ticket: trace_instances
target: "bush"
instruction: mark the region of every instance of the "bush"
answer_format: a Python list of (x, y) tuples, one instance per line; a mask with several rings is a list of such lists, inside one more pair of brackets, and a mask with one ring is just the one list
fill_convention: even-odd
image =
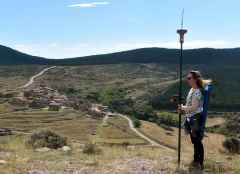
[(133, 118), (132, 121), (133, 119), (133, 124), (135, 128), (139, 128), (141, 125), (141, 124), (140, 120)]
[(166, 126), (178, 127), (178, 119), (179, 121), (177, 114), (165, 112), (161, 112), (160, 114), (159, 112), (158, 118), (159, 116), (158, 121), (158, 125), (162, 125), (163, 124), (168, 125)]
[(155, 122), (156, 120), (156, 116), (157, 118), (156, 114), (153, 109), (151, 105), (147, 104), (141, 104), (136, 106), (135, 104), (134, 113), (133, 112), (134, 116), (134, 117), (140, 120), (150, 121)]
[(240, 153), (240, 139), (231, 137), (232, 138), (228, 138), (224, 141), (223, 145), (229, 152), (234, 153)]
[(67, 139), (65, 137), (61, 137), (61, 136), (49, 130), (41, 130), (36, 132), (35, 132), (31, 135), (27, 141), (27, 144), (31, 145), (34, 148), (38, 148), (47, 147), (53, 149), (57, 149), (62, 147), (66, 145), (67, 145)]
[(122, 143), (122, 146), (126, 147), (130, 145), (131, 144), (127, 141), (126, 141)]
[(83, 153), (88, 154), (97, 154), (101, 152), (101, 148), (100, 150), (96, 145), (97, 144), (89, 143), (85, 145), (83, 149)]

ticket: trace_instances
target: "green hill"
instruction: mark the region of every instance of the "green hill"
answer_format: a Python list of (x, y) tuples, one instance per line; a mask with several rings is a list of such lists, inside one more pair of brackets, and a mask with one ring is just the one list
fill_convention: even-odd
[[(71, 65), (80, 64), (107, 64), (130, 63), (163, 63), (174, 64), (178, 63), (179, 51), (178, 49), (153, 48), (152, 48), (144, 48), (140, 49), (108, 54), (91, 56), (79, 58), (75, 58), (60, 60), (56, 61), (56, 63)], [(233, 64), (240, 63), (239, 56), (240, 58), (240, 48), (230, 49), (217, 49), (205, 48), (201, 49), (184, 50), (184, 64), (204, 64), (208, 65), (213, 64), (211, 65), (222, 64)]]
[[(114, 53), (108, 54), (96, 55), (83, 57), (62, 59), (49, 59), (28, 55), (4, 46), (0, 46), (0, 65), (5, 65), (28, 64), (39, 64), (72, 65), (77, 65), (108, 64), (131, 63), (163, 63), (174, 64), (178, 63), (179, 49), (152, 48), (145, 48), (133, 50)], [(215, 65), (234, 65), (240, 62), (240, 48), (230, 49), (218, 49), (204, 48), (200, 49), (184, 50), (184, 64), (192, 64)]]
[(0, 65), (11, 65), (28, 64), (48, 64), (48, 60), (44, 58), (33, 56), (26, 54), (20, 52), (12, 49), (8, 47), (2, 46), (0, 44)]

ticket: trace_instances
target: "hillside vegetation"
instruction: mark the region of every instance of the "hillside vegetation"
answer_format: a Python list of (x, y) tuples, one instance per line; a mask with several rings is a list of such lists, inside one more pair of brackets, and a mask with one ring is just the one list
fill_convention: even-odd
[[(101, 65), (64, 66), (61, 66), (54, 70), (51, 70), (47, 75), (40, 79), (40, 83), (48, 84), (62, 92), (70, 95), (105, 104), (124, 113), (129, 112), (133, 113), (132, 108), (143, 108), (142, 105), (150, 105), (154, 110), (171, 109), (175, 109), (176, 105), (170, 102), (170, 98), (174, 95), (178, 93), (178, 84), (176, 66), (169, 64), (158, 64), (152, 63), (150, 64), (123, 64)], [(231, 111), (238, 111), (240, 107), (240, 94), (238, 89), (240, 85), (240, 80), (238, 74), (240, 70), (240, 66), (211, 66), (197, 65), (193, 66), (187, 65), (184, 68), (184, 75), (192, 68), (202, 70), (204, 78), (212, 78), (214, 86), (213, 93), (211, 97), (210, 110)], [(189, 88), (184, 81), (184, 96), (186, 96)]]

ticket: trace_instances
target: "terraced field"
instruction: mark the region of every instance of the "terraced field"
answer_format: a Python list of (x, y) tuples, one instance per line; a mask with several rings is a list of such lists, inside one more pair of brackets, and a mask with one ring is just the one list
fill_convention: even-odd
[(15, 112), (0, 114), (0, 128), (8, 128), (12, 130), (16, 133), (24, 134), (28, 134), (40, 129), (44, 128), (53, 130), (58, 133), (66, 137), (71, 140), (83, 143), (90, 141), (94, 141), (101, 144), (117, 144), (121, 145), (125, 143), (126, 144), (147, 144), (144, 140), (139, 137), (130, 129), (127, 121), (121, 118), (110, 118), (107, 122), (107, 124), (102, 124), (102, 118), (94, 119), (89, 116), (85, 113), (80, 112), (72, 110), (63, 110), (59, 112), (53, 112), (41, 110), (28, 110), (30, 111), (19, 112)]
[(51, 129), (73, 140), (84, 141), (88, 141), (91, 135), (95, 133), (98, 123), (99, 125), (100, 120), (93, 119), (87, 116), (83, 113), (71, 110), (56, 112), (52, 112), (40, 110), (29, 110), (31, 111), (19, 112), (14, 112), (10, 113), (0, 114), (0, 127), (9, 128), (17, 132), (22, 133), (30, 133), (38, 129), (46, 128)]

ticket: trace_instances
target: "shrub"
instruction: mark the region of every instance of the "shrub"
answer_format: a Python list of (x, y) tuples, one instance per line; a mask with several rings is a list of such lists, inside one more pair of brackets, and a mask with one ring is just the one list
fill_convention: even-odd
[(141, 124), (140, 120), (133, 118), (133, 124), (135, 128), (138, 128), (142, 125)]
[(160, 125), (164, 124), (169, 126), (178, 127), (178, 116), (176, 114), (172, 113), (164, 112), (160, 112), (158, 116), (159, 116), (158, 121), (158, 125)]
[(228, 138), (224, 141), (223, 145), (229, 152), (234, 153), (240, 153), (240, 139), (231, 137), (232, 138)]
[(151, 105), (147, 104), (138, 104), (140, 105), (135, 105), (134, 111), (133, 115), (134, 113), (134, 117), (140, 120), (150, 121), (155, 122), (157, 117), (156, 114), (153, 109)]
[(83, 153), (88, 154), (97, 154), (101, 152), (101, 148), (100, 150), (96, 145), (97, 144), (89, 143), (85, 145), (83, 149)]
[(131, 144), (127, 141), (124, 141), (122, 144), (122, 146), (126, 147), (130, 145)]
[(67, 88), (66, 91), (65, 91), (67, 95), (75, 94), (78, 93), (78, 89), (77, 91), (75, 88), (69, 87), (71, 88)]
[(31, 145), (34, 148), (38, 148), (47, 147), (53, 149), (57, 149), (62, 147), (66, 145), (67, 145), (67, 139), (65, 137), (61, 137), (61, 136), (49, 130), (41, 130), (36, 132), (35, 132), (31, 135), (27, 141), (27, 144)]

